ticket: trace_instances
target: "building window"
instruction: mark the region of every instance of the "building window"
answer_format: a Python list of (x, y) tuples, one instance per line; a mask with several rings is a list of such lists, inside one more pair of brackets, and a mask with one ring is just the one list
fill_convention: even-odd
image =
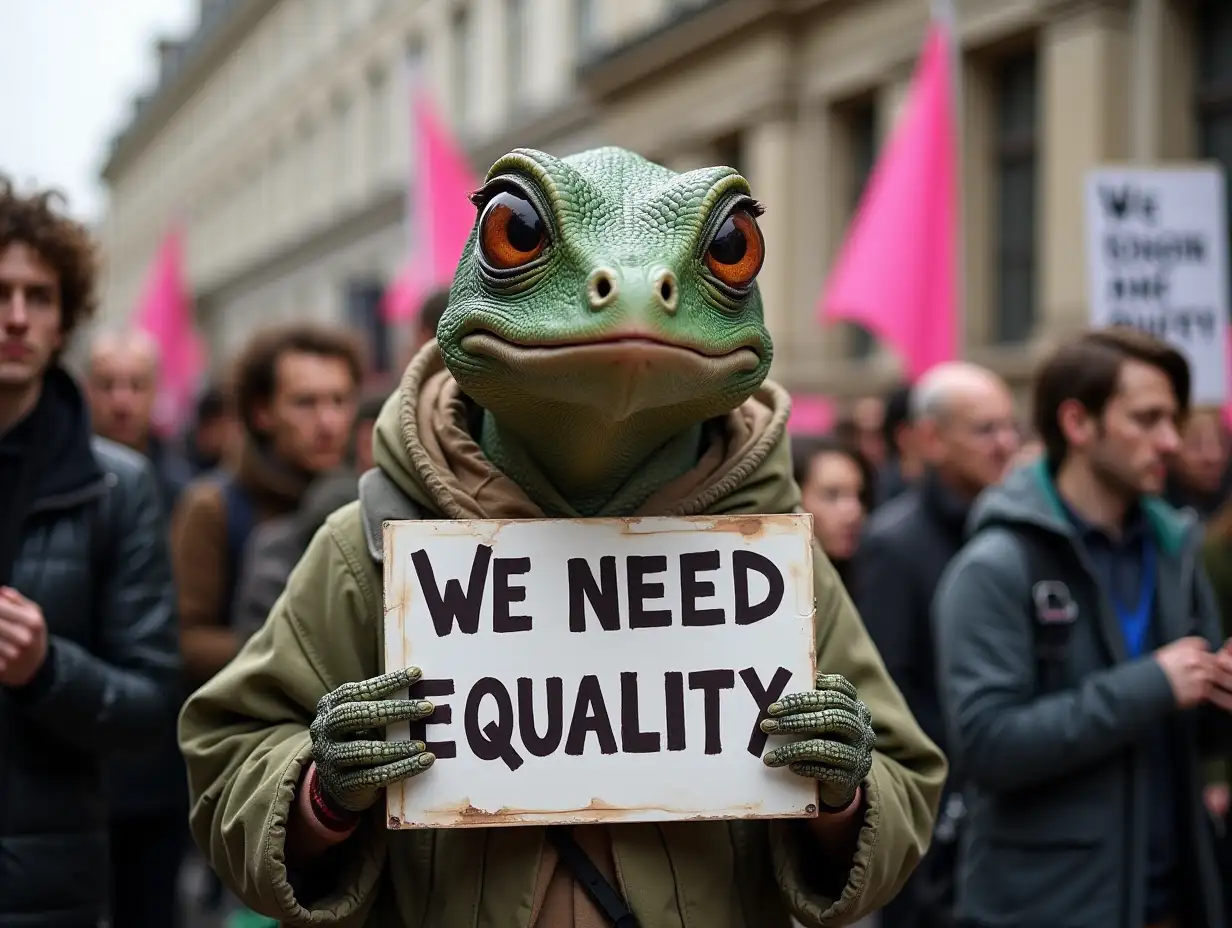
[(459, 5), (454, 12), (452, 26), (452, 40), (453, 60), (452, 77), (453, 81), (452, 96), (455, 118), (460, 123), (465, 122), (468, 114), (470, 94), (469, 85), (470, 70), (473, 66), (472, 60), (471, 21), (470, 11), (466, 5)]
[(1036, 312), (1037, 280), (1038, 84), (1037, 55), (1032, 50), (1003, 60), (998, 64), (994, 76), (995, 109), (994, 168), (996, 194), (993, 225), (997, 236), (995, 280), (995, 340), (1001, 344), (1025, 342), (1032, 335)]
[(597, 19), (596, 0), (574, 0), (576, 36), (578, 47), (584, 52), (589, 51), (595, 43), (597, 36)]
[(1198, 74), (1197, 122), (1200, 156), (1223, 165), (1226, 177), (1227, 216), (1232, 224), (1232, 6), (1225, 0), (1202, 0), (1197, 10)]
[(509, 100), (513, 109), (522, 108), (526, 79), (526, 57), (525, 53), (529, 37), (527, 26), (527, 10), (528, 0), (506, 0), (506, 58), (508, 69)]
[[(846, 200), (849, 217), (854, 218), (876, 163), (879, 146), (877, 111), (874, 100), (870, 97), (849, 110), (847, 116), (847, 128), (849, 143), (850, 184), (847, 191)], [(876, 346), (875, 336), (866, 328), (856, 323), (844, 323), (848, 333), (849, 356), (856, 359), (870, 358)]]
[(349, 328), (358, 333), (364, 341), (370, 361), (370, 371), (375, 374), (387, 374), (391, 370), (393, 353), (392, 332), (381, 311), (381, 303), (385, 288), (381, 282), (370, 279), (354, 279), (347, 282), (345, 292), (345, 317)]

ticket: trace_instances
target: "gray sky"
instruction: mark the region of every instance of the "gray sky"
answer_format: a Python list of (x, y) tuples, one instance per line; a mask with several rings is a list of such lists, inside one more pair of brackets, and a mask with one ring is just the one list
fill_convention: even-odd
[(150, 87), (157, 71), (153, 39), (162, 34), (181, 36), (196, 22), (197, 0), (0, 0), (0, 30), (3, 34), (0, 69), (0, 171), (9, 175), (23, 188), (30, 183), (61, 188), (68, 195), (71, 211), (91, 222), (101, 214), (106, 194), (97, 177), (110, 137), (125, 122), (133, 95)]

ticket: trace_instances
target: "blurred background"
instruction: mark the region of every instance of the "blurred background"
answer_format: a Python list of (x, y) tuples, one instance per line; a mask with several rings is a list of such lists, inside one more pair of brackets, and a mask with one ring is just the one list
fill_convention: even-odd
[[(619, 144), (679, 170), (722, 162), (741, 169), (768, 210), (762, 221), (769, 254), (760, 281), (777, 350), (773, 376), (794, 392), (849, 398), (880, 392), (901, 378), (894, 355), (854, 324), (820, 325), (814, 311), (828, 268), (905, 96), (929, 14), (927, 0), (192, 0), (123, 0), (97, 6), (125, 19), (124, 33), (108, 41), (145, 44), (150, 72), (120, 120), (80, 155), (100, 180), (92, 216), (107, 255), (103, 323), (132, 314), (161, 241), (173, 222), (184, 228), (184, 268), (199, 325), (217, 367), (262, 323), (297, 318), (343, 321), (367, 337), (375, 376), (390, 375), (408, 335), (381, 313), (382, 297), (406, 259), (412, 164), (410, 81), (423, 81), (479, 176), (497, 155), (519, 145), (563, 155), (599, 144)], [(1082, 188), (1086, 170), (1104, 163), (1212, 159), (1232, 166), (1232, 4), (1224, 0), (958, 0), (965, 356), (1002, 374), (1022, 397), (1036, 356), (1088, 322)], [(42, 68), (71, 71), (74, 62), (56, 57), (61, 37), (92, 28), (69, 15), (87, 3), (5, 4)], [(72, 188), (80, 179), (49, 172), (35, 150), (18, 176)], [(11, 164), (27, 138), (0, 140), (0, 163)], [(29, 92), (20, 74), (0, 97)], [(92, 76), (77, 70), (71, 81), (89, 85)], [(71, 119), (74, 94), (61, 94)]]

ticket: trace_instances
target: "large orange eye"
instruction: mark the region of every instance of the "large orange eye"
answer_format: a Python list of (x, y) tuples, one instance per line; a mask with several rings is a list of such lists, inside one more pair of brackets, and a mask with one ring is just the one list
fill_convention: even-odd
[(746, 210), (740, 209), (730, 214), (721, 225), (710, 244), (705, 259), (708, 268), (720, 282), (735, 289), (744, 289), (751, 285), (759, 272), (764, 259), (764, 242), (754, 216)]
[(492, 267), (501, 270), (513, 270), (534, 260), (544, 249), (547, 239), (545, 225), (534, 207), (527, 199), (513, 192), (503, 191), (492, 198), (485, 209), (480, 222), (479, 240), (484, 258)]

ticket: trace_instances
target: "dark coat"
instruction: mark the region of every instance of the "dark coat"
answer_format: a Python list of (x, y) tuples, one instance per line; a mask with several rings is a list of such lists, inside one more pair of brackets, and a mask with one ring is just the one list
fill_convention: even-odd
[(852, 598), (890, 673), (923, 730), (944, 751), (947, 741), (939, 702), (931, 618), (931, 602), (944, 569), (962, 546), (968, 508), (952, 496), (933, 473), (927, 473), (918, 486), (910, 488), (873, 513), (852, 567)]
[[(1067, 518), (1044, 465), (1023, 468), (981, 498), (972, 516), (973, 538), (952, 563), (938, 591), (934, 608), (939, 678), (952, 753), (962, 770), (968, 814), (957, 894), (959, 918), (975, 926), (1073, 926), (1077, 928), (1141, 928), (1146, 904), (1149, 827), (1153, 810), (1165, 804), (1173, 808), (1182, 857), (1175, 871), (1180, 923), (1215, 928), (1224, 926), (1212, 826), (1201, 799), (1200, 757), (1231, 743), (1232, 717), (1208, 705), (1193, 712), (1179, 712), (1166, 675), (1150, 652), (1130, 660), (1119, 620), (1071, 521)], [(1201, 531), (1195, 516), (1150, 499), (1142, 504), (1158, 551), (1154, 624), (1158, 643), (1201, 634), (1216, 648), (1222, 643), (1217, 606), (1200, 564)], [(1039, 630), (1033, 599), (1042, 580), (1064, 583), (1075, 609), (1064, 623), (1070, 630), (1060, 652)], [(1172, 755), (1173, 787), (1163, 796), (1151, 790), (1156, 731), (1167, 728)], [(1029, 531), (1044, 540), (1062, 576), (1035, 577), (1024, 540)]]
[[(42, 607), (50, 642), (47, 663), (28, 686), (18, 690), (0, 686), (0, 927), (68, 928), (96, 924), (104, 914), (107, 890), (107, 807), (104, 788), (104, 759), (109, 753), (143, 748), (167, 726), (178, 669), (177, 623), (164, 520), (153, 470), (144, 458), (113, 443), (89, 438), (88, 419), (78, 408), (68, 451), (55, 460), (66, 480), (41, 482), (26, 511), (13, 563), (11, 586)], [(56, 391), (73, 403), (81, 397), (61, 380)]]

